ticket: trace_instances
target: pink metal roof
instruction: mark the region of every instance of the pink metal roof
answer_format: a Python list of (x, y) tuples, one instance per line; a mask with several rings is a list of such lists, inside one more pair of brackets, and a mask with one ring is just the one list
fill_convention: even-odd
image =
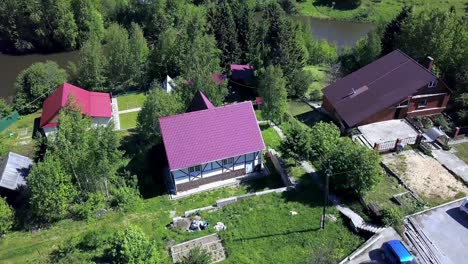
[(263, 150), (265, 147), (251, 101), (245, 102), (171, 116), (159, 118), (161, 132), (165, 147), (170, 169), (171, 171), (226, 158)]
[(219, 73), (214, 73), (210, 75), (212, 76), (212, 78), (217, 85), (222, 83), (226, 78), (227, 77), (223, 74)]
[(261, 105), (263, 102), (261, 97), (257, 97), (255, 98), (256, 102), (257, 105)]
[(215, 107), (202, 91), (198, 91), (197, 92), (192, 100), (192, 101), (186, 112), (192, 112), (202, 110), (211, 109), (215, 108)]
[(110, 95), (107, 93), (91, 92), (70, 84), (68, 83), (64, 83), (58, 88), (44, 101), (41, 119), (40, 126), (44, 127), (52, 121), (55, 116), (59, 113), (60, 109), (66, 105), (69, 97), (73, 95), (76, 105), (80, 107), (83, 114), (93, 117), (112, 117)]

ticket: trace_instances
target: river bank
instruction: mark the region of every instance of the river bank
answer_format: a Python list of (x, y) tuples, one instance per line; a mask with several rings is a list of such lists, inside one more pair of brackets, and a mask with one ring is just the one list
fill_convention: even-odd
[(454, 6), (457, 13), (461, 15), (465, 15), (468, 2), (467, 0), (447, 0), (443, 1), (437, 0), (407, 0), (403, 1), (397, 0), (361, 0), (361, 5), (356, 8), (339, 7), (340, 9), (327, 6), (322, 3), (326, 3), (333, 2), (330, 0), (307, 0), (302, 3), (298, 3), (298, 11), (300, 16), (308, 16), (321, 19), (360, 22), (367, 22), (378, 23), (391, 21), (401, 10), (404, 4), (414, 6), (416, 10), (424, 8), (443, 9), (447, 9)]

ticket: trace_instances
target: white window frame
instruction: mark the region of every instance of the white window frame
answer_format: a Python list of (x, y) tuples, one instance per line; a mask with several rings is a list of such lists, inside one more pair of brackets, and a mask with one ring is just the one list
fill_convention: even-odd
[(234, 159), (232, 156), (231, 158), (223, 159), (222, 161), (222, 165), (224, 166), (228, 165), (232, 165), (234, 163)]
[(197, 166), (193, 166), (188, 168), (188, 172), (191, 174), (192, 173), (200, 172), (201, 170), (201, 165), (195, 165)]
[(418, 101), (417, 106), (417, 108), (423, 108), (427, 107), (427, 99), (423, 99), (423, 100)]
[(431, 81), (428, 85), (428, 88), (432, 88), (436, 87), (438, 83), (437, 80), (433, 80), (435, 81)]
[(397, 106), (397, 108), (404, 108), (409, 106), (409, 100), (406, 100), (404, 101)]

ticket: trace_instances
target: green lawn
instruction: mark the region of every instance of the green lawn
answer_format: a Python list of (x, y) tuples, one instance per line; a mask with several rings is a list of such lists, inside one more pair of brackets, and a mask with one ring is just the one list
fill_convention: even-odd
[(262, 115), (262, 111), (260, 110), (255, 110), (255, 114), (257, 119), (257, 121), (261, 121), (264, 120)]
[(328, 84), (326, 81), (327, 72), (329, 67), (317, 65), (309, 65), (305, 67), (304, 66), (304, 70), (309, 72), (312, 73), (314, 81), (313, 81), (308, 90), (306, 96), (309, 96), (311, 101), (321, 101), (323, 95), (322, 93), (322, 89), (326, 87)]
[(171, 263), (165, 247), (165, 241), (169, 243), (168, 239), (173, 241), (180, 242), (201, 236), (206, 235), (206, 232), (196, 233), (180, 233), (169, 230), (165, 227), (171, 220), (169, 212), (174, 210), (178, 216), (183, 214), (187, 210), (214, 204), (217, 199), (238, 195), (246, 194), (252, 190), (252, 183), (233, 188), (233, 186), (199, 194), (179, 200), (172, 201), (165, 195), (145, 200), (142, 206), (135, 208), (133, 211), (125, 213), (120, 211), (110, 211), (100, 218), (87, 221), (62, 220), (51, 227), (34, 233), (22, 231), (13, 232), (0, 239), (0, 263), (45, 263), (49, 253), (64, 242), (72, 238), (76, 238), (90, 232), (109, 233), (118, 229), (122, 229), (131, 224), (139, 226), (151, 239), (154, 239), (157, 246), (163, 259), (162, 263)]
[(16, 153), (27, 156), (32, 157), (34, 150), (34, 143), (32, 139), (33, 128), (35, 119), (41, 116), (41, 112), (39, 111), (28, 115), (20, 116), (17, 122), (13, 124), (9, 127), (0, 133), (0, 137), (2, 137), (5, 147), (10, 151), (16, 152)]
[(134, 93), (136, 94), (131, 94), (119, 96), (117, 98), (118, 106), (118, 110), (121, 111), (134, 108), (142, 107), (144, 103), (146, 96), (144, 93)]
[(299, 99), (294, 99), (296, 100), (289, 100), (288, 103), (288, 112), (293, 116), (295, 116), (303, 114), (309, 112), (313, 110), (310, 106)]
[[(354, 250), (362, 243), (363, 239), (353, 234), (344, 224), (336, 209), (331, 208), (327, 211), (333, 214), (339, 219), (335, 222), (328, 222), (325, 230), (320, 232), (320, 217), (322, 212), (320, 192), (309, 186), (301, 191), (267, 195), (253, 198), (229, 206), (220, 211), (209, 213), (203, 213), (202, 216), (210, 222), (223, 222), (227, 227), (227, 231), (220, 233), (227, 251), (228, 258), (225, 263), (306, 263), (309, 258), (322, 252), (327, 248), (331, 249), (330, 255), (335, 257), (334, 262), (336, 263)], [(290, 211), (295, 211), (299, 214), (293, 217)]]
[(274, 129), (267, 124), (261, 124), (260, 127), (263, 139), (267, 147), (272, 148), (278, 151), (281, 141), (280, 137), (279, 136)]
[(120, 114), (119, 116), (120, 120), (120, 128), (123, 129), (127, 129), (136, 127), (137, 123), (137, 117), (139, 112), (131, 112), (129, 113)]
[(352, 8), (344, 6), (336, 6), (332, 8), (318, 3), (329, 2), (322, 0), (308, 0), (303, 3), (298, 3), (298, 7), (300, 15), (310, 16), (323, 19), (344, 20), (348, 21), (387, 22), (393, 19), (401, 10), (401, 9), (405, 4), (415, 6), (415, 9), (418, 10), (426, 7), (431, 8), (440, 8), (447, 9), (454, 6), (458, 14), (462, 15), (465, 14), (466, 0), (393, 0), (361, 0), (362, 4), (356, 8)]
[(464, 144), (459, 144), (454, 146), (454, 147), (457, 152), (456, 151), (456, 156), (463, 160), (464, 162), (468, 164), (468, 143), (462, 143)]

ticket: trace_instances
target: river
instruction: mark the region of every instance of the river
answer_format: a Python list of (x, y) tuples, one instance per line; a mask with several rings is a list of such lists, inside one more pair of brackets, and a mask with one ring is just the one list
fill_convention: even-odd
[[(78, 51), (64, 52), (45, 55), (33, 54), (16, 56), (10, 55), (0, 54), (0, 98), (11, 100), (14, 93), (14, 83), (18, 74), (33, 63), (38, 62), (44, 62), (47, 60), (56, 61), (62, 67), (66, 67), (69, 61), (77, 63), (78, 58)], [(317, 39), (324, 39), (331, 43), (336, 43), (338, 47), (352, 46), (368, 32), (375, 27), (371, 24), (339, 21), (327, 20), (322, 20), (310, 17), (298, 17), (298, 19), (305, 23), (309, 23), (311, 27), (312, 33)]]
[(44, 55), (40, 54), (16, 55), (10, 55), (0, 54), (0, 98), (4, 98), (8, 100), (11, 100), (14, 94), (14, 83), (18, 74), (23, 70), (28, 67), (33, 63), (38, 62), (44, 62), (48, 60), (54, 61), (58, 63), (61, 67), (66, 68), (69, 61), (77, 63), (78, 57), (78, 51), (73, 51), (71, 52), (64, 52)]
[(342, 48), (346, 46), (351, 47), (360, 39), (364, 36), (370, 31), (376, 27), (372, 24), (366, 23), (360, 23), (344, 21), (327, 20), (323, 20), (311, 17), (298, 17), (303, 23), (307, 23), (310, 25), (313, 36), (318, 39), (324, 39), (331, 43), (335, 43), (338, 47)]

